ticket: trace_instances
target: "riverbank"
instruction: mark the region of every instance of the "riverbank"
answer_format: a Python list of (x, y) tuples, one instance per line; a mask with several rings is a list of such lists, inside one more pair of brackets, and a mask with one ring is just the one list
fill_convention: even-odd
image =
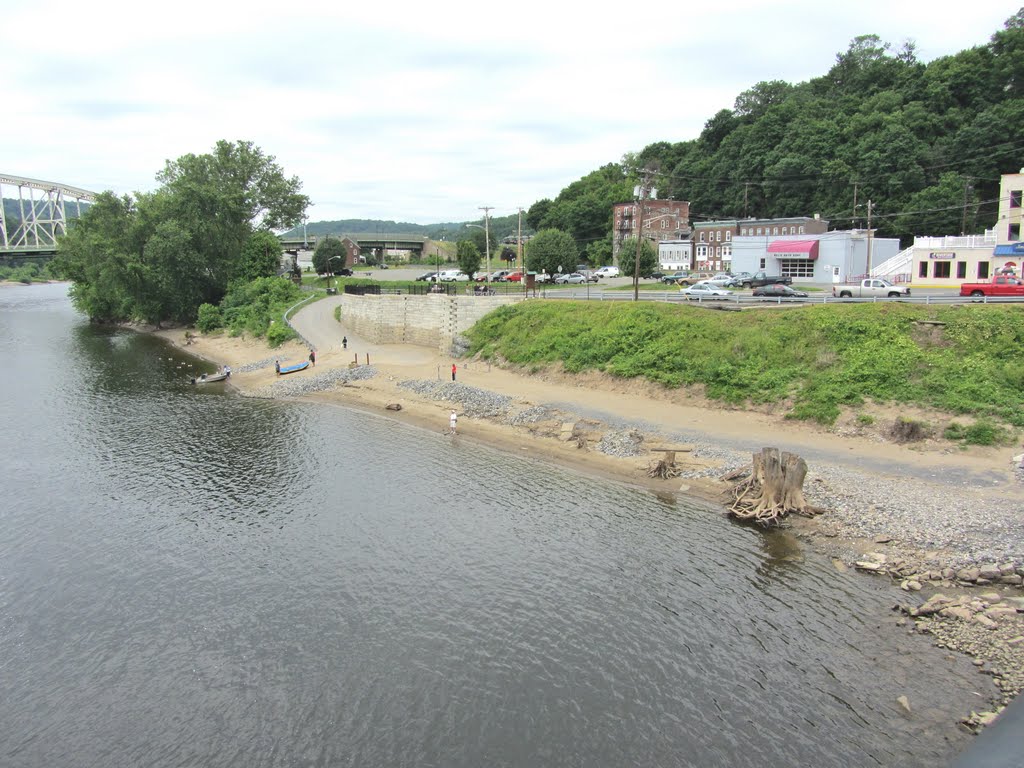
[[(349, 349), (327, 344), (317, 349), (317, 367), (293, 376), (276, 377), (272, 361), (292, 363), (306, 358), (309, 349), (295, 342), (271, 351), (264, 343), (222, 336), (196, 337), (186, 350), (215, 363), (232, 365), (231, 383), (245, 396), (297, 398), (364, 409), (428, 430), (447, 432), (449, 411), (454, 406), (460, 414), (457, 440), (485, 443), (544, 462), (556, 462), (590, 476), (609, 477), (656, 492), (684, 493), (704, 499), (714, 511), (724, 512), (728, 485), (717, 478), (749, 462), (751, 453), (770, 444), (802, 455), (810, 467), (804, 490), (809, 502), (828, 511), (815, 519), (791, 518), (792, 530), (816, 549), (832, 557), (838, 569), (855, 568), (897, 581), (907, 594), (892, 623), (905, 631), (929, 633), (940, 646), (970, 654), (995, 683), (985, 696), (996, 709), (1024, 687), (1024, 624), (1019, 613), (1024, 578), (1024, 489), (1010, 462), (1010, 449), (976, 448), (964, 450), (938, 440), (903, 446), (886, 439), (882, 425), (899, 414), (878, 407), (873, 428), (849, 418), (831, 432), (764, 413), (722, 409), (691, 394), (600, 376), (567, 376), (556, 371), (516, 372), (477, 361), (455, 360), (457, 381), (451, 382), (451, 361), (417, 346), (368, 344), (349, 333)], [(676, 454), (683, 474), (666, 481), (646, 476), (650, 463), (661, 456), (656, 448), (689, 448)], [(913, 612), (936, 593), (948, 597), (923, 614)], [(158, 332), (174, 344), (185, 346), (184, 330)], [(994, 715), (983, 712), (970, 722), (981, 725)]]

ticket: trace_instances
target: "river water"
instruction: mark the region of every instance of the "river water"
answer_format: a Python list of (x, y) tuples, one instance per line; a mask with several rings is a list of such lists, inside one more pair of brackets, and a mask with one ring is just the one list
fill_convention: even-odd
[[(985, 701), (976, 695), (986, 683), (964, 659), (952, 659), (893, 626), (891, 606), (902, 594), (878, 580), (839, 572), (783, 534), (767, 535), (731, 523), (705, 506), (593, 479), (348, 409), (242, 398), (216, 385), (197, 390), (186, 377), (204, 365), (144, 334), (92, 327), (69, 306), (64, 285), (0, 288), (0, 420), (4, 460), (0, 528), (0, 766), (927, 766), (944, 764), (966, 741), (954, 721)], [(902, 694), (912, 702), (909, 716), (895, 702)]]

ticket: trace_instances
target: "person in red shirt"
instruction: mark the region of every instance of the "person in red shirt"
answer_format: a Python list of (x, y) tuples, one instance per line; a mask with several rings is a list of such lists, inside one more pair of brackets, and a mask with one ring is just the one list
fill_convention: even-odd
[(457, 381), (456, 380), (456, 374), (457, 370), (456, 365), (455, 363), (452, 364), (451, 373), (451, 377), (453, 382)]

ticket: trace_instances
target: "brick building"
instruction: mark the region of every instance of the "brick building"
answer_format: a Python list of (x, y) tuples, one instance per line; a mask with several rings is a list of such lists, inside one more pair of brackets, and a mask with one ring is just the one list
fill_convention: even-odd
[[(689, 219), (689, 202), (685, 201), (650, 199), (643, 202), (643, 228), (642, 235), (656, 244), (661, 241), (687, 239), (691, 231)], [(637, 201), (624, 202), (613, 205), (613, 260), (617, 265), (623, 241), (631, 237), (635, 237), (639, 217)]]

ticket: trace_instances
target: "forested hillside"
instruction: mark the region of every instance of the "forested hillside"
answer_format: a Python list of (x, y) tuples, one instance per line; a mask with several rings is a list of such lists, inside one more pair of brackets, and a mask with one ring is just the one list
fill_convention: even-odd
[[(306, 227), (306, 235), (311, 236), (358, 234), (420, 234), (434, 240), (456, 241), (462, 239), (471, 239), (474, 228), (466, 225), (483, 226), (483, 218), (467, 222), (448, 222), (425, 225), (406, 222), (400, 222), (369, 219), (349, 219), (334, 221), (309, 222)], [(510, 215), (501, 217), (492, 217), (489, 222), (489, 227), (492, 243), (498, 242), (504, 237), (517, 234), (517, 215)], [(302, 228), (298, 227), (289, 231), (286, 236), (302, 236)], [(526, 223), (524, 216), (524, 228)]]
[(629, 200), (640, 169), (654, 169), (659, 196), (690, 200), (693, 220), (750, 217), (776, 217), (820, 214), (838, 228), (865, 226), (867, 200), (873, 201), (873, 223), (879, 235), (910, 240), (916, 234), (940, 235), (982, 231), (995, 223), (1000, 174), (1019, 171), (1024, 162), (1024, 15), (1022, 8), (984, 45), (926, 63), (918, 62), (912, 43), (896, 49), (872, 34), (854, 39), (826, 75), (795, 85), (780, 81), (761, 81), (737, 96), (733, 110), (723, 110), (709, 119), (698, 139), (655, 143), (617, 164), (606, 165), (568, 186), (553, 200), (539, 200), (529, 209), (528, 222), (533, 229), (555, 227), (570, 232), (593, 263), (606, 263), (610, 254), (611, 202)]

